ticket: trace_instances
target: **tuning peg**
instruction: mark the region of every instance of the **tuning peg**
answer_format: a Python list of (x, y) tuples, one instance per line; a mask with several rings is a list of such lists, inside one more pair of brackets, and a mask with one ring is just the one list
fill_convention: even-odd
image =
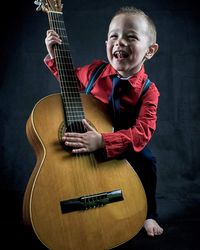
[(42, 1), (40, 0), (35, 0), (34, 3), (35, 4), (39, 6), (35, 9), (38, 11), (41, 11), (42, 9)]

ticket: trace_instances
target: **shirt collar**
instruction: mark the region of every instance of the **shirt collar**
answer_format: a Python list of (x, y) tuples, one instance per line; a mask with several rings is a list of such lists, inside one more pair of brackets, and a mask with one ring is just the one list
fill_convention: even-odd
[[(142, 83), (143, 85), (144, 80), (148, 79), (147, 78), (147, 74), (146, 76), (144, 65), (142, 65), (141, 69), (136, 74), (132, 76), (127, 79), (133, 87), (141, 87)], [(109, 63), (108, 65), (103, 72), (101, 76), (102, 78), (115, 75), (117, 74), (117, 72)]]

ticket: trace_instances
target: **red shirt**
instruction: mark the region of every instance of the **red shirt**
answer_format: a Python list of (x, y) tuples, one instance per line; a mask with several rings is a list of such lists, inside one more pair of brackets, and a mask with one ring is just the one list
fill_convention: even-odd
[[(152, 83), (149, 88), (147, 92), (142, 96), (142, 101), (139, 113), (136, 119), (129, 113), (129, 118), (134, 120), (131, 127), (114, 132), (102, 133), (102, 135), (105, 145), (105, 150), (108, 158), (116, 157), (120, 155), (126, 151), (131, 149), (137, 152), (141, 151), (144, 148), (151, 138), (156, 128), (158, 98), (160, 94), (155, 84), (156, 83)], [(143, 66), (140, 71), (128, 79), (129, 85), (129, 90), (126, 95), (122, 96), (120, 101), (121, 105), (121, 112), (129, 111), (133, 107), (135, 106), (139, 98), (143, 88), (145, 82), (148, 77)], [(98, 99), (104, 103), (108, 104), (112, 89), (112, 81), (111, 76), (118, 74), (113, 67), (109, 64), (108, 64), (96, 81), (90, 93)], [(98, 60), (90, 64), (83, 67), (77, 68), (75, 72), (80, 82), (82, 91), (86, 86), (94, 69), (103, 62)], [(58, 80), (58, 73), (55, 61), (56, 60), (45, 57), (44, 61), (47, 66)]]

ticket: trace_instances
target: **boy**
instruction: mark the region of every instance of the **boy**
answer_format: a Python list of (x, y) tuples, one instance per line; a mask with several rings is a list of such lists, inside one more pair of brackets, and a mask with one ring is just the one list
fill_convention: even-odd
[[(110, 22), (106, 44), (106, 48), (108, 63), (95, 81), (90, 93), (99, 100), (113, 107), (115, 133), (99, 133), (92, 128), (85, 119), (83, 122), (87, 132), (83, 133), (65, 133), (63, 140), (66, 145), (72, 148), (72, 153), (79, 153), (92, 152), (103, 148), (107, 159), (122, 156), (126, 157), (138, 174), (143, 184), (147, 196), (148, 208), (147, 218), (144, 224), (144, 228), (149, 236), (161, 235), (164, 231), (157, 222), (156, 203), (156, 163), (155, 159), (146, 145), (150, 140), (156, 128), (157, 110), (159, 91), (152, 81), (149, 87), (144, 94), (140, 97), (144, 86), (148, 79), (144, 66), (145, 61), (151, 59), (158, 49), (158, 45), (156, 42), (156, 29), (151, 19), (142, 11), (133, 7), (122, 7), (114, 16)], [(52, 30), (48, 30), (45, 41), (48, 53), (44, 60), (45, 63), (58, 80), (58, 73), (55, 62), (53, 46), (62, 42), (57, 33)], [(97, 60), (91, 64), (76, 69), (76, 74), (81, 86), (80, 86), (81, 91), (85, 89), (90, 78), (95, 69), (101, 65), (103, 61)], [(118, 89), (118, 107), (115, 107), (115, 101), (112, 102), (114, 94), (114, 79), (118, 79), (121, 85)], [(135, 112), (136, 108), (139, 104), (139, 111)]]

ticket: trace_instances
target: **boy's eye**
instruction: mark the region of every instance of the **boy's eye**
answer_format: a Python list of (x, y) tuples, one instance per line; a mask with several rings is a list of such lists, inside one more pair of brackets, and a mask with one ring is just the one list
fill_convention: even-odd
[(112, 34), (111, 36), (110, 34), (110, 38), (117, 38), (117, 35), (116, 34)]
[(137, 40), (137, 37), (134, 35), (128, 35), (128, 39), (133, 40)]

